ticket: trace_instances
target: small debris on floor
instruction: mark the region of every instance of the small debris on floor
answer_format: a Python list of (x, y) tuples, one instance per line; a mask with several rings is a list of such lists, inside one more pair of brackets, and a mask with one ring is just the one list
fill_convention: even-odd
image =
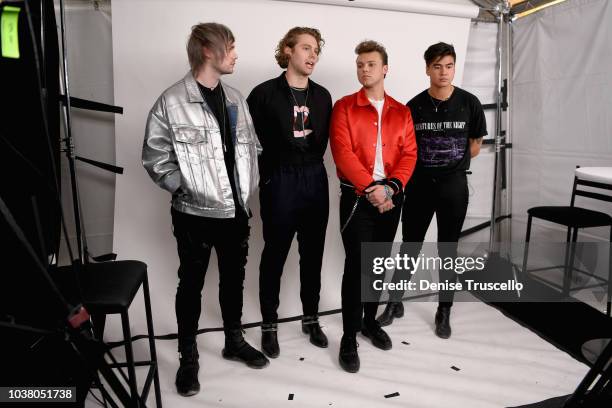
[(460, 368), (457, 367), (453, 365), (454, 366), (451, 366), (452, 369), (456, 371), (460, 371)]
[(294, 394), (292, 393), (290, 393), (288, 397), (288, 400), (293, 400), (294, 398)]
[(400, 342), (405, 345), (410, 345), (410, 343), (405, 341)]
[(387, 398), (391, 398), (396, 397), (400, 395), (399, 392), (393, 392), (395, 393), (388, 394), (383, 397)]

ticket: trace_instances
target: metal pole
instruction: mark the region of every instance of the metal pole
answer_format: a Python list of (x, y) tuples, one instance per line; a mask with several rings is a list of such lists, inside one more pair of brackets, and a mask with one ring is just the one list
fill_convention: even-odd
[[(506, 25), (506, 32), (507, 36), (506, 45), (506, 92), (508, 104), (505, 115), (506, 119), (506, 132), (505, 139), (506, 143), (512, 143), (513, 139), (512, 134), (513, 129), (511, 119), (512, 119), (513, 97), (513, 68), (512, 64), (513, 58), (513, 33), (511, 18)], [(513, 172), (513, 148), (506, 151), (507, 176), (506, 193), (506, 203), (505, 214), (512, 214)], [(512, 242), (512, 217), (507, 223), (507, 232), (506, 236), (507, 242)]]
[(71, 189), (73, 201), (73, 208), (78, 250), (78, 259), (82, 265), (84, 261), (84, 252), (82, 242), (81, 220), (75, 164), (74, 153), (74, 147), (71, 132), (71, 122), (69, 80), (68, 73), (66, 40), (65, 27), (65, 15), (64, 0), (60, 0), (60, 24), (62, 51), (63, 91), (66, 98), (63, 109), (63, 121), (65, 133), (64, 141), (66, 148), (65, 150), (68, 162), (71, 181)]
[(489, 246), (489, 252), (494, 253), (498, 252), (499, 233), (496, 221), (499, 211), (499, 201), (501, 193), (500, 170), (502, 147), (504, 143), (504, 138), (502, 135), (502, 125), (501, 121), (502, 117), (502, 62), (503, 54), (502, 50), (503, 46), (503, 29), (510, 7), (508, 0), (503, 0), (497, 5), (496, 10), (498, 18), (497, 55), (497, 65), (498, 77), (497, 75), (496, 116), (495, 149), (493, 186), (491, 214), (491, 224)]

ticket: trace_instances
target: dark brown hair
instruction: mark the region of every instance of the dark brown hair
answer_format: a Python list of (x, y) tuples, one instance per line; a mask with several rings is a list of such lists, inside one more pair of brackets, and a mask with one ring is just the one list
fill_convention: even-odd
[(315, 28), (305, 27), (292, 27), (278, 43), (275, 53), (275, 58), (279, 66), (284, 69), (287, 68), (290, 57), (284, 51), (285, 47), (293, 48), (297, 43), (299, 35), (306, 34), (310, 35), (315, 38), (319, 49), (319, 55), (325, 43), (319, 30)]
[(202, 48), (205, 47), (212, 51), (220, 59), (224, 57), (227, 51), (228, 46), (235, 42), (234, 35), (228, 27), (222, 24), (211, 22), (209, 23), (200, 23), (192, 27), (190, 35), (187, 44), (187, 53), (192, 73), (195, 74), (205, 61), (205, 57)]

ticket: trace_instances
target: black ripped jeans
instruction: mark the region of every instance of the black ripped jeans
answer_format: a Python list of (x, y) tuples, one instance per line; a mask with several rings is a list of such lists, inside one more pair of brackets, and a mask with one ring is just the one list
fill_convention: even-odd
[(233, 219), (220, 219), (195, 216), (171, 209), (173, 232), (176, 239), (180, 264), (178, 271), (179, 280), (175, 305), (178, 329), (179, 350), (192, 344), (195, 340), (201, 309), (201, 294), (212, 248), (217, 252), (219, 275), (219, 296), (224, 328), (229, 329), (240, 328), (243, 302), (243, 284), (248, 252), (248, 241), (250, 230), (247, 216), (242, 214)]

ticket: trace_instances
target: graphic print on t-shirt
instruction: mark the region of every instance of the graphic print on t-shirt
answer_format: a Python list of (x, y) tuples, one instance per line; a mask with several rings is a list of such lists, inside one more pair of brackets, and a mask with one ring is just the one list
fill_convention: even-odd
[(425, 167), (436, 167), (449, 166), (462, 160), (466, 150), (467, 139), (464, 133), (466, 125), (466, 121), (451, 121), (447, 122), (428, 122), (415, 124), (415, 131), (422, 132), (421, 137), (417, 139), (419, 159)]
[(306, 106), (293, 106), (293, 135), (297, 138), (301, 138), (306, 136), (313, 132), (310, 127), (309, 116), (309, 108)]

